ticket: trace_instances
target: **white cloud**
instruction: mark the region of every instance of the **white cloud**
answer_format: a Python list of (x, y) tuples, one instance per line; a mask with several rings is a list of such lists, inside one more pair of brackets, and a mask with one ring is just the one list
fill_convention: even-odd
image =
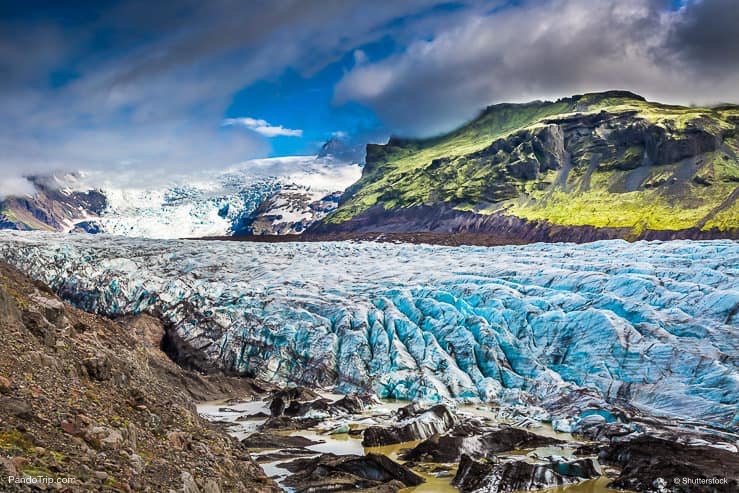
[(295, 137), (300, 137), (304, 134), (302, 129), (294, 129), (286, 128), (281, 125), (276, 126), (272, 125), (265, 120), (248, 117), (243, 117), (239, 118), (229, 118), (223, 120), (223, 126), (243, 126), (266, 137), (286, 136)]
[(0, 201), (9, 196), (21, 196), (32, 195), (35, 193), (35, 189), (32, 183), (25, 178), (9, 176), (10, 177), (3, 177), (0, 181)]
[(368, 58), (366, 54), (363, 50), (355, 50), (353, 53), (354, 62), (355, 66), (363, 65), (364, 64), (368, 62)]
[[(235, 0), (188, 1), (173, 3), (128, 0), (104, 6), (73, 25), (61, 23), (51, 10), (49, 15), (19, 4), (29, 14), (0, 20), (0, 121), (14, 123), (0, 127), (0, 188), (16, 190), (23, 176), (78, 170), (87, 170), (96, 181), (107, 180), (132, 185), (168, 182), (176, 176), (217, 170), (270, 152), (270, 145), (258, 134), (222, 126), (223, 115), (228, 111), (235, 94), (259, 80), (276, 78), (288, 68), (307, 78), (340, 56), (383, 36), (409, 36), (421, 29), (422, 18), (410, 25), (396, 26), (389, 21), (432, 7), (427, 0), (406, 0), (401, 2), (373, 4), (358, 0), (311, 2), (291, 0), (261, 4), (258, 16)], [(296, 129), (262, 129), (263, 134), (296, 134)], [(101, 46), (98, 37), (111, 32), (120, 33)], [(60, 79), (56, 79), (60, 66), (71, 69)]]

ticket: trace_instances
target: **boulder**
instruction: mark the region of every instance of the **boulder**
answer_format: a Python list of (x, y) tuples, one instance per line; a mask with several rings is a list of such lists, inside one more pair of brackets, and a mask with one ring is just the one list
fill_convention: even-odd
[(371, 490), (391, 493), (410, 486), (416, 486), (422, 483), (423, 479), (408, 468), (395, 462), (383, 455), (371, 453), (365, 456), (324, 454), (316, 458), (297, 459), (291, 462), (278, 465), (294, 473), (284, 481), (284, 485), (294, 489), (298, 493), (319, 493), (349, 490), (354, 491)]
[(467, 455), (475, 459), (487, 458), (492, 459), (498, 453), (522, 449), (527, 449), (564, 443), (560, 440), (535, 434), (518, 428), (506, 427), (499, 429), (486, 428), (474, 423), (463, 423), (457, 425), (448, 433), (441, 435), (434, 435), (403, 454), (402, 458), (407, 461), (422, 462), (449, 463), (459, 461), (462, 455)]
[(309, 429), (317, 426), (321, 422), (317, 419), (311, 418), (294, 418), (283, 416), (278, 417), (271, 417), (257, 428), (261, 430), (300, 430)]
[(112, 376), (112, 366), (109, 358), (106, 355), (100, 354), (93, 357), (85, 359), (83, 363), (90, 378), (94, 380), (101, 381), (111, 380)]
[(12, 384), (11, 380), (1, 375), (0, 376), (0, 394), (9, 394), (12, 390)]
[(289, 436), (272, 433), (256, 432), (241, 440), (241, 443), (248, 448), (257, 449), (279, 449), (286, 448), (305, 447), (322, 443), (300, 436)]
[(435, 434), (443, 433), (452, 428), (457, 422), (456, 416), (444, 405), (439, 404), (424, 412), (408, 417), (394, 426), (388, 427), (372, 426), (366, 429), (364, 433), (362, 445), (366, 447), (380, 446), (425, 439)]
[(333, 412), (339, 411), (340, 412), (344, 412), (350, 414), (358, 414), (364, 411), (365, 407), (365, 403), (355, 394), (347, 395), (340, 399), (332, 403), (330, 407)]
[(319, 394), (305, 387), (289, 387), (277, 391), (272, 396), (269, 406), (270, 412), (272, 416), (277, 417), (281, 416), (289, 409), (290, 415), (295, 416), (302, 415), (312, 409), (310, 406), (301, 406), (312, 401), (322, 400)]
[[(647, 436), (641, 436), (631, 440), (621, 441), (613, 441), (601, 450), (598, 457), (600, 462), (621, 468), (621, 473), (608, 487), (638, 491), (647, 490), (660, 478), (667, 479), (669, 483), (675, 478), (710, 479), (716, 482), (705, 491), (726, 492), (739, 491), (739, 456), (734, 452), (711, 446), (690, 446), (670, 440)], [(670, 485), (676, 491), (682, 492), (697, 491), (695, 484)]]
[(40, 342), (49, 347), (54, 347), (57, 341), (56, 330), (41, 313), (33, 311), (24, 311), (22, 315), (23, 324)]
[(463, 493), (482, 490), (488, 493), (506, 493), (516, 491), (525, 491), (556, 487), (574, 483), (601, 476), (591, 459), (579, 459), (571, 461), (564, 461), (552, 459), (547, 463), (533, 464), (523, 460), (507, 462), (479, 462), (464, 454), (453, 483)]
[(14, 416), (20, 419), (29, 420), (34, 418), (33, 410), (31, 405), (27, 400), (8, 397), (0, 397), (0, 414), (8, 416)]

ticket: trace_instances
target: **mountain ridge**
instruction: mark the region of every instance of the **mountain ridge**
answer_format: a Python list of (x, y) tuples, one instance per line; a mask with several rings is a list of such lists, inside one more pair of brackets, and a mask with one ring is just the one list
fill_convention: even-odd
[(570, 230), (572, 235), (584, 240), (608, 238), (735, 237), (739, 235), (737, 192), (739, 181), (739, 144), (737, 137), (739, 106), (724, 104), (710, 109), (659, 104), (627, 91), (610, 91), (578, 95), (554, 101), (491, 105), (475, 119), (450, 133), (429, 139), (391, 138), (386, 145), (368, 145), (365, 169), (360, 180), (346, 190), (338, 209), (310, 230), (314, 233), (345, 232), (484, 232), (547, 241), (555, 231)]

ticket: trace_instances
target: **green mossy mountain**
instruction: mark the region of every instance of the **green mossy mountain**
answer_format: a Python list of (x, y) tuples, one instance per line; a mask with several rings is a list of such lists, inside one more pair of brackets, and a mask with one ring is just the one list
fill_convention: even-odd
[(671, 232), (687, 232), (680, 237), (738, 236), (739, 232), (739, 106), (685, 107), (650, 102), (632, 92), (610, 91), (569, 97), (553, 102), (534, 102), (523, 104), (499, 104), (487, 108), (478, 118), (455, 131), (437, 138), (418, 140), (391, 138), (386, 145), (367, 145), (366, 167), (360, 180), (346, 191), (339, 208), (313, 230), (320, 232), (337, 231), (477, 231), (540, 240), (567, 240), (567, 230), (578, 231), (574, 241), (611, 237), (640, 238), (644, 237), (669, 238)]

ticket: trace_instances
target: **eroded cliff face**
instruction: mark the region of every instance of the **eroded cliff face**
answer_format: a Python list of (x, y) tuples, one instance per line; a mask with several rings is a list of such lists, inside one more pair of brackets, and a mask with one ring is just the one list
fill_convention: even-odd
[[(367, 162), (361, 180), (346, 191), (339, 208), (311, 231), (316, 232), (382, 231), (474, 231), (524, 237), (533, 226), (545, 240), (549, 232), (571, 227), (573, 236), (591, 239), (618, 237), (632, 239), (674, 235), (678, 237), (736, 237), (739, 231), (737, 201), (739, 177), (738, 107), (689, 108), (661, 105), (627, 93), (603, 93), (568, 98), (552, 103), (492, 106), (476, 120), (449, 135), (427, 140), (391, 139), (386, 146), (370, 145), (367, 149)], [(457, 221), (434, 222), (432, 217), (440, 213), (459, 212)], [(587, 228), (606, 231), (586, 233)]]
[(276, 382), (293, 382), (389, 397), (437, 401), (450, 398), (524, 403), (545, 408), (556, 418), (577, 416), (587, 403), (700, 422), (729, 429), (737, 426), (737, 312), (739, 289), (730, 270), (739, 263), (739, 247), (732, 241), (649, 243), (603, 242), (584, 245), (536, 245), (489, 248), (363, 243), (310, 243), (276, 244), (220, 242), (159, 242), (116, 238), (60, 237), (49, 234), (3, 233), (0, 257), (49, 283), (62, 297), (87, 310), (112, 315), (148, 312), (167, 320), (189, 363), (202, 369), (223, 369)]

